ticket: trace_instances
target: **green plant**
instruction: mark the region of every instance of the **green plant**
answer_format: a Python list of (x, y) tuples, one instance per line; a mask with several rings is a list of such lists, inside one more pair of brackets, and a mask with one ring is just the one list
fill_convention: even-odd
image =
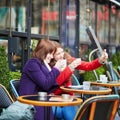
[(8, 62), (8, 58), (6, 52), (5, 51), (5, 47), (4, 46), (0, 46), (0, 84), (4, 85), (8, 91), (10, 90), (9, 86), (10, 84), (10, 80), (13, 79), (20, 79), (21, 73), (19, 72), (13, 72), (9, 70)]
[(113, 62), (113, 66), (116, 70), (118, 67), (119, 65), (120, 67), (120, 52), (116, 52), (118, 53), (113, 54), (111, 58), (112, 64)]
[(19, 72), (14, 72), (10, 71), (10, 80), (15, 79), (20, 79), (21, 73)]
[[(96, 79), (96, 78), (93, 71), (86, 71), (84, 74), (84, 80), (87, 81), (95, 81)], [(105, 66), (102, 66), (100, 67), (95, 70), (98, 76), (98, 80), (99, 79), (99, 75), (102, 74), (107, 74), (105, 73), (106, 69)]]
[(10, 74), (8, 73), (10, 73), (8, 65), (8, 61), (6, 52), (5, 51), (5, 47), (4, 46), (0, 46), (0, 84), (4, 85), (8, 90), (9, 88), (9, 82)]

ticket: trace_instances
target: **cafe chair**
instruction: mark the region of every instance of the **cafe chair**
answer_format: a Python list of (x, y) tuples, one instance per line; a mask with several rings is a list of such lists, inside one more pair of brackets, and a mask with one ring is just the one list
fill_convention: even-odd
[(72, 85), (80, 85), (80, 83), (76, 75), (74, 74), (72, 74)]
[(10, 80), (10, 88), (12, 96), (14, 100), (17, 100), (18, 95), (19, 96), (18, 92), (19, 84), (20, 81), (17, 79), (12, 79), (14, 80)]
[(2, 110), (8, 107), (14, 102), (11, 96), (5, 87), (1, 84), (0, 85), (0, 112), (1, 114)]
[(120, 80), (120, 75), (116, 69), (114, 68), (113, 68), (115, 75), (116, 73), (117, 79), (118, 80)]
[[(99, 51), (98, 47), (97, 49), (93, 49), (89, 54), (89, 61), (91, 62), (93, 60), (93, 56), (94, 54), (99, 52)], [(99, 81), (99, 76), (97, 74), (96, 70), (93, 70), (94, 75), (97, 81), (98, 79)]]
[(83, 102), (83, 103), (80, 107), (77, 112), (74, 120), (114, 120), (115, 117), (118, 109), (119, 101), (119, 96), (115, 94), (114, 95), (112, 94), (110, 95), (104, 95), (96, 96), (89, 98)]
[(108, 63), (108, 69), (112, 79), (112, 81), (116, 81), (120, 80), (120, 76), (116, 69), (112, 67), (114, 66), (113, 65), (111, 61), (109, 62)]

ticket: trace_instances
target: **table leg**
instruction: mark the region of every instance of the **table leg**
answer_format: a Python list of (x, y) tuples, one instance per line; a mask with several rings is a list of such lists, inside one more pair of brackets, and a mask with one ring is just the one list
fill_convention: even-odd
[(50, 120), (50, 107), (44, 107), (44, 120)]

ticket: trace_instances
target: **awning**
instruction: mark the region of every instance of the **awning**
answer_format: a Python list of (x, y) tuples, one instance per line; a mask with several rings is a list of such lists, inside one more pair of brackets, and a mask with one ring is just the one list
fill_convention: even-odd
[(120, 0), (90, 0), (100, 4), (109, 4), (109, 2), (116, 4), (115, 5), (120, 7)]
[(120, 8), (120, 0), (108, 0), (113, 3), (114, 3), (114, 4), (119, 6)]

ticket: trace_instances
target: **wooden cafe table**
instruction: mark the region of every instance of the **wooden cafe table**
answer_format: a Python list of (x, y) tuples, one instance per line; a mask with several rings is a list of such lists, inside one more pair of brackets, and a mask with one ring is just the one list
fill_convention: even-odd
[(98, 82), (91, 82), (92, 85), (102, 86), (107, 87), (112, 89), (112, 93), (119, 94), (118, 90), (117, 89), (119, 86), (120, 88), (120, 81), (110, 81), (106, 83), (100, 82), (96, 81)]
[(112, 94), (111, 93), (112, 90), (109, 88), (98, 86), (94, 86), (92, 84), (89, 90), (86, 90), (82, 88), (74, 88), (61, 86), (60, 88), (64, 91), (69, 92), (73, 92), (79, 94), (83, 94), (96, 95), (108, 94)]
[(120, 81), (110, 81), (106, 83), (98, 82), (91, 82), (91, 86), (92, 85), (102, 86), (110, 88), (115, 87), (120, 87)]
[(47, 120), (51, 119), (50, 118), (50, 107), (55, 106), (75, 106), (80, 105), (83, 101), (83, 100), (79, 98), (75, 98), (71, 97), (70, 99), (65, 100), (60, 96), (56, 96), (48, 95), (46, 100), (40, 100), (40, 96), (36, 95), (23, 95), (25, 96), (20, 96), (18, 97), (18, 101), (23, 102), (21, 103), (31, 104), (37, 106), (43, 106), (45, 111), (44, 115), (44, 119)]

